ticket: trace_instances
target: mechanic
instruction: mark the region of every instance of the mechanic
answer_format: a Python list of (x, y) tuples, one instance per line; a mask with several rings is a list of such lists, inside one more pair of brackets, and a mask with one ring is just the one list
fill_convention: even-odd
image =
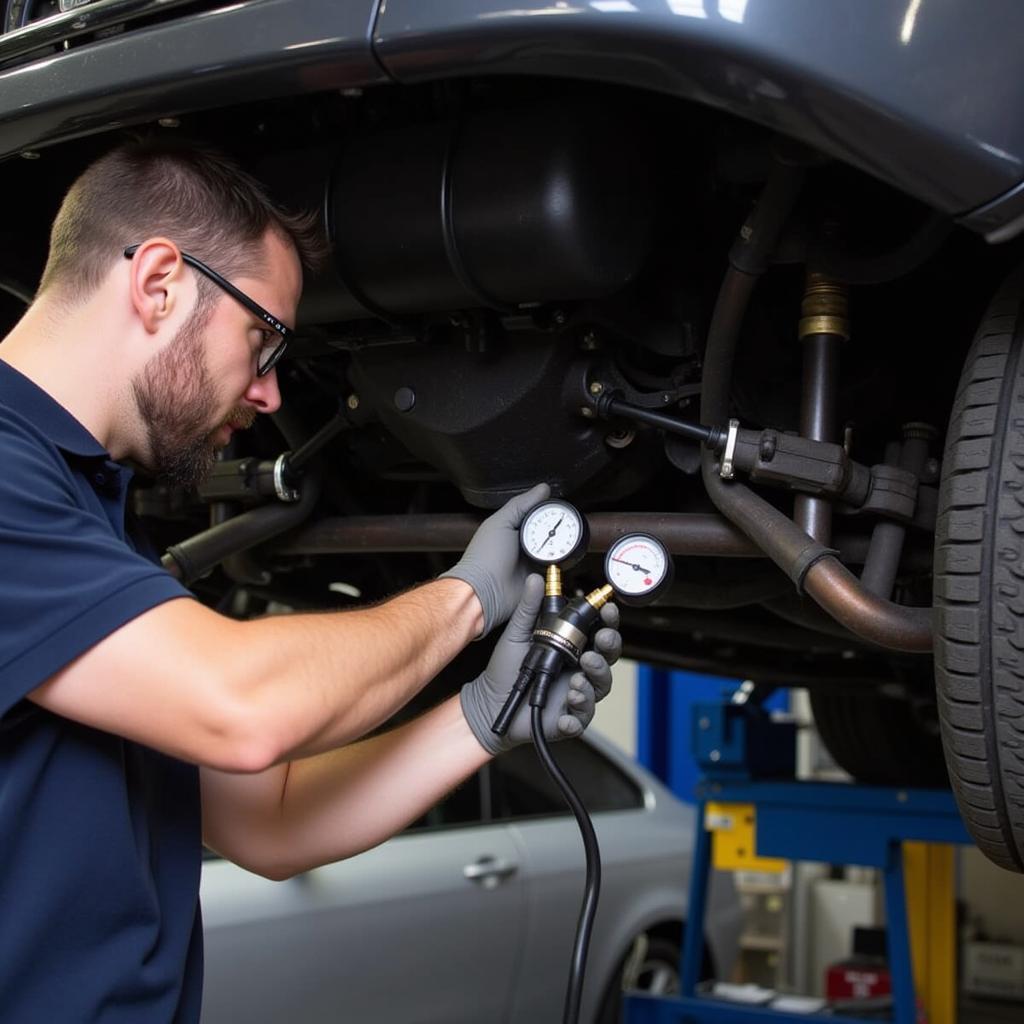
[[(482, 523), (461, 561), (443, 576), (372, 608), (236, 622), (204, 606), (159, 567), (143, 540), (125, 527), (126, 460), (179, 485), (198, 482), (233, 433), (280, 406), (275, 364), (299, 303), (303, 257), (314, 253), (308, 223), (277, 210), (257, 184), (214, 151), (135, 142), (99, 159), (73, 184), (54, 221), (48, 260), (36, 299), (0, 347), (0, 757), (0, 1014), (3, 1022), (193, 1022), (199, 1018), (202, 950), (198, 891), (202, 843), (251, 870), (276, 880), (364, 851), (402, 829), (498, 752), (529, 737), (528, 706), (502, 739), (489, 729), (518, 671), (542, 597), (542, 581), (520, 565), (516, 529), (526, 509), (549, 494), (544, 484), (514, 499)], [(621, 652), (616, 610), (611, 606), (579, 673), (562, 675), (544, 716), (550, 739), (581, 734), (611, 682), (610, 665)], [(408, 702), (467, 643), (512, 616), (484, 672), (451, 698), (405, 726), (356, 742)]]

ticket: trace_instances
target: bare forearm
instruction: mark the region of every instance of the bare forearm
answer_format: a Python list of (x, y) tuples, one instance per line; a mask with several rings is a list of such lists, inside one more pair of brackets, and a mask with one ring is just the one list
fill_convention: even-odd
[(419, 718), (393, 731), (311, 758), (298, 760), (257, 777), (231, 777), (203, 771), (204, 818), (208, 842), (227, 856), (271, 877), (281, 878), (362, 852), (387, 839), (420, 816), (490, 758), (467, 727), (457, 695)]
[(479, 604), (470, 587), (458, 580), (440, 580), (416, 589), (373, 608), (336, 614), (283, 616), (243, 624), (232, 650), (245, 659), (245, 666), (236, 666), (236, 678), (245, 700), (258, 707), (263, 718), (277, 733), (278, 760), (285, 761), (334, 749), (366, 734), (404, 705), (464, 647), (480, 628)]

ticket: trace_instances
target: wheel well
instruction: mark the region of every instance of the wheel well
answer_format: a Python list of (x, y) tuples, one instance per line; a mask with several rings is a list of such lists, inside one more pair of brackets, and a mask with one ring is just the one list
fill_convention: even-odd
[[(618, 1019), (613, 1009), (618, 1007), (618, 991), (619, 979), (630, 948), (626, 948), (621, 953), (617, 968), (608, 982), (601, 1003), (603, 1016), (598, 1017), (598, 1024)], [(670, 941), (681, 949), (683, 944), (685, 922), (681, 920), (666, 920), (654, 924), (644, 929), (650, 938)], [(702, 946), (702, 960), (699, 981), (715, 977), (713, 958), (705, 936)]]
[[(670, 941), (682, 948), (684, 936), (685, 921), (664, 921), (646, 929), (649, 936)], [(699, 978), (702, 980), (715, 977), (715, 968), (714, 959), (705, 936), (702, 946), (702, 960)]]

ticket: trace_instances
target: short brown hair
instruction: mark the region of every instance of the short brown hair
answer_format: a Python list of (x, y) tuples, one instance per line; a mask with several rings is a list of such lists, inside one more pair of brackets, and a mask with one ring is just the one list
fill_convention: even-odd
[[(256, 274), (265, 268), (261, 241), (269, 227), (293, 244), (304, 266), (314, 268), (323, 260), (324, 246), (314, 214), (290, 214), (271, 201), (263, 186), (220, 152), (203, 145), (159, 140), (140, 140), (120, 146), (91, 164), (69, 188), (52, 227), (48, 260), (38, 289), (58, 288), (62, 298), (78, 302), (92, 293), (105, 279), (114, 261), (122, 259), (123, 248), (159, 234), (174, 240), (180, 248), (210, 265), (225, 277)], [(200, 304), (215, 287), (199, 275)]]

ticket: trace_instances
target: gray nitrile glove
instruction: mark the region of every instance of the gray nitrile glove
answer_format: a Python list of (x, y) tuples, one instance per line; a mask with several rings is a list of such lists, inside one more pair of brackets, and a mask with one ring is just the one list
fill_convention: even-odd
[[(484, 673), (462, 687), (460, 698), (464, 716), (481, 745), (490, 753), (495, 755), (531, 739), (529, 700), (525, 698), (503, 737), (490, 730), (518, 675), (523, 659), (530, 647), (534, 625), (543, 599), (544, 585), (542, 578), (534, 574), (527, 578), (520, 601), (496, 646)], [(616, 606), (608, 603), (600, 611), (605, 627), (595, 633), (594, 648), (580, 657), (579, 670), (562, 672), (551, 684), (542, 717), (544, 734), (551, 742), (580, 735), (593, 718), (596, 703), (610, 692), (612, 678), (610, 666), (618, 660), (622, 647), (618, 626), (619, 616)]]
[(509, 617), (517, 603), (528, 570), (520, 553), (518, 528), (527, 511), (550, 495), (548, 484), (539, 484), (512, 499), (481, 523), (459, 562), (438, 578), (460, 578), (472, 587), (483, 609), (484, 622), (481, 637)]

